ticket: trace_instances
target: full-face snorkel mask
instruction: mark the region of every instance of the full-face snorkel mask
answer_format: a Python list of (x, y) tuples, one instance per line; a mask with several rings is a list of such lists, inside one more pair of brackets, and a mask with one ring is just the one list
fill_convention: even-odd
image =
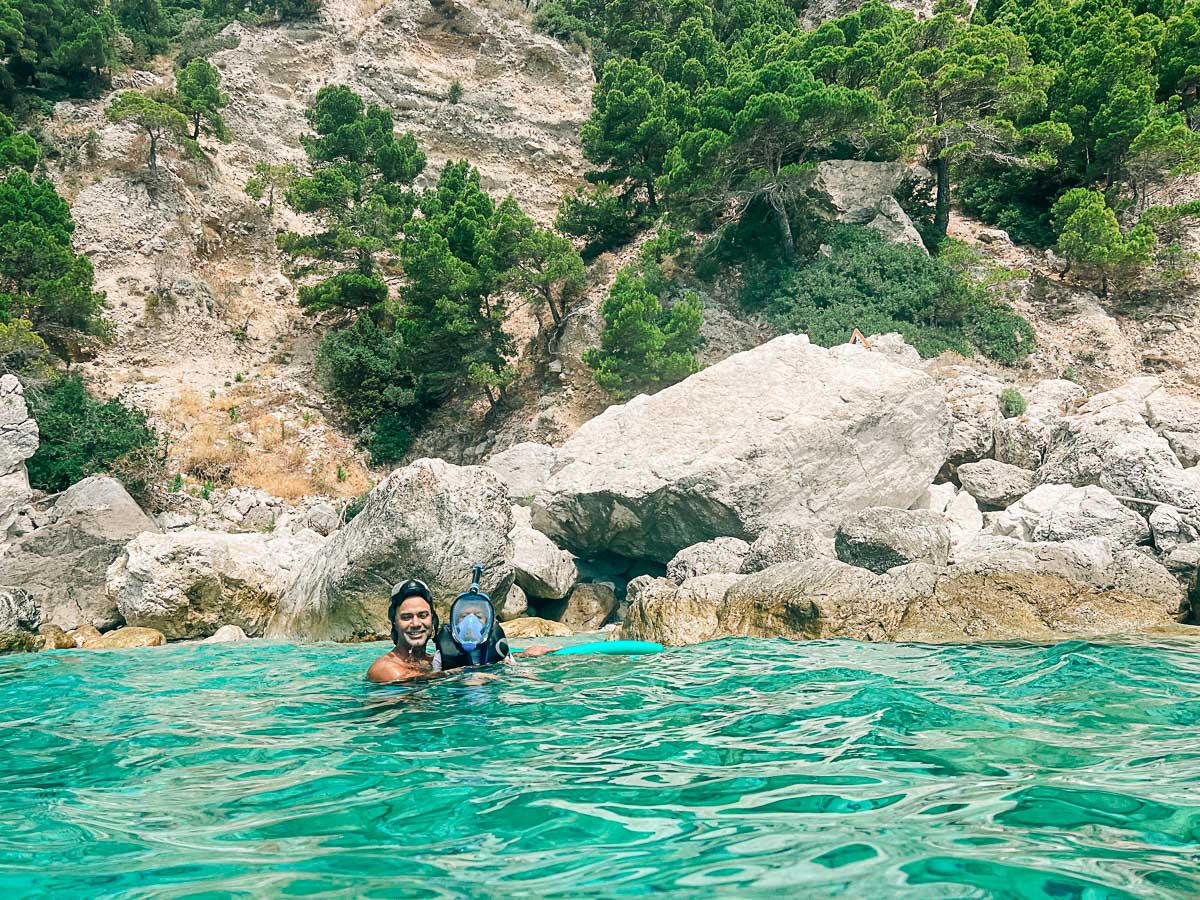
[(495, 611), (489, 596), (479, 590), (479, 582), (482, 576), (482, 565), (476, 565), (473, 569), (473, 582), (469, 590), (456, 598), (450, 607), (450, 626), (453, 640), (465, 652), (472, 653), (489, 639), (495, 622)]

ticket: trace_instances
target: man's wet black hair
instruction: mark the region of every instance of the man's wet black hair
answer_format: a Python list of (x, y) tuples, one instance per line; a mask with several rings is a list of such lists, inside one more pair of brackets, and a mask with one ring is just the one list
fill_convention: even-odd
[(437, 634), (440, 624), (430, 589), (424, 582), (417, 579), (410, 579), (395, 586), (390, 599), (388, 617), (391, 627), (391, 638), (395, 646), (400, 646), (400, 635), (398, 626), (396, 622), (396, 616), (399, 606), (407, 599), (414, 596), (418, 596), (424, 599), (428, 604), (430, 609), (432, 622), (431, 627), (431, 637)]

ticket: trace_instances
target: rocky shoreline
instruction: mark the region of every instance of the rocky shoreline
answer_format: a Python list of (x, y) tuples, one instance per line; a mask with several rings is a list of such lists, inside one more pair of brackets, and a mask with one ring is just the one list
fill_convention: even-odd
[(1072, 381), (1052, 380), (1021, 387), (1023, 411), (1001, 403), (1007, 384), (965, 365), (923, 361), (894, 334), (871, 338), (872, 347), (821, 348), (790, 334), (722, 361), (671, 388), (612, 407), (557, 447), (521, 443), (474, 467), (425, 458), (391, 473), (369, 493), (361, 510), (348, 523), (335, 505), (317, 498), (295, 508), (256, 492), (231, 490), (195, 515), (146, 515), (114, 479), (94, 475), (55, 497), (34, 500), (23, 466), (38, 444), (17, 379), (0, 379), (0, 517), (7, 537), (0, 551), (0, 650), (150, 646), (177, 640), (254, 638), (353, 641), (382, 638), (389, 586), (412, 574), (429, 582), (442, 605), (462, 589), (471, 562), (484, 562), (489, 589), (513, 637), (597, 631), (679, 645), (728, 636), (915, 641), (1050, 640), (1170, 629), (1195, 617), (1200, 551), (1200, 402), (1167, 394), (1156, 378), (1138, 378), (1093, 397)]

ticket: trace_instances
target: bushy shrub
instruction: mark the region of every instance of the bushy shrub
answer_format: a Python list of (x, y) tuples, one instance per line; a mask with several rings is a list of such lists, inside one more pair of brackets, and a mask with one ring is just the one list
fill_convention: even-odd
[(539, 6), (534, 17), (534, 27), (539, 31), (566, 43), (573, 43), (585, 50), (590, 50), (591, 42), (587, 34), (587, 24), (579, 18), (568, 11), (560, 1), (552, 0)]
[(867, 335), (897, 331), (926, 358), (951, 350), (968, 357), (976, 349), (1009, 365), (1019, 360), (1033, 348), (1033, 331), (1026, 321), (991, 297), (956, 265), (927, 255), (915, 248), (888, 243), (869, 229), (843, 225), (829, 235), (830, 254), (820, 254), (797, 266), (763, 265), (748, 269), (742, 303), (752, 310), (761, 310), (782, 330), (807, 333), (813, 342), (824, 347), (847, 342), (855, 328)]
[(592, 258), (603, 252), (628, 243), (648, 224), (642, 212), (634, 205), (628, 203), (608, 186), (602, 185), (590, 190), (582, 189), (564, 198), (557, 213), (556, 228), (564, 233), (584, 238), (587, 242), (582, 252), (584, 259)]
[(120, 462), (128, 455), (142, 453), (148, 464), (156, 459), (156, 454), (145, 452), (158, 447), (160, 438), (143, 411), (118, 399), (99, 401), (89, 395), (79, 376), (67, 376), (45, 387), (30, 390), (27, 397), (32, 415), (38, 425), (40, 437), (39, 449), (28, 462), (29, 483), (37, 489), (53, 492), (61, 491), (87, 476), (99, 473), (124, 473), (130, 484), (135, 480), (129, 476), (138, 468)]
[(1024, 414), (1027, 409), (1027, 401), (1019, 391), (1013, 388), (1006, 388), (1001, 393), (999, 399), (1002, 415), (1006, 418), (1013, 418)]
[(600, 348), (592, 348), (584, 353), (584, 362), (594, 370), (598, 385), (620, 396), (630, 396), (643, 387), (670, 385), (700, 369), (695, 351), (699, 345), (703, 315), (700, 300), (694, 293), (687, 293), (666, 309), (658, 294), (648, 289), (645, 278), (633, 268), (619, 272), (610, 293), (600, 306), (605, 322)]

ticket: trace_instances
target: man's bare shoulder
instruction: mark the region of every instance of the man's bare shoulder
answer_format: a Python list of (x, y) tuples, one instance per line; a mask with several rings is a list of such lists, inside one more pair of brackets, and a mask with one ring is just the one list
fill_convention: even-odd
[(406, 680), (428, 674), (427, 670), (397, 658), (393, 653), (389, 652), (380, 657), (372, 663), (366, 675), (367, 680), (376, 683), (392, 683)]

